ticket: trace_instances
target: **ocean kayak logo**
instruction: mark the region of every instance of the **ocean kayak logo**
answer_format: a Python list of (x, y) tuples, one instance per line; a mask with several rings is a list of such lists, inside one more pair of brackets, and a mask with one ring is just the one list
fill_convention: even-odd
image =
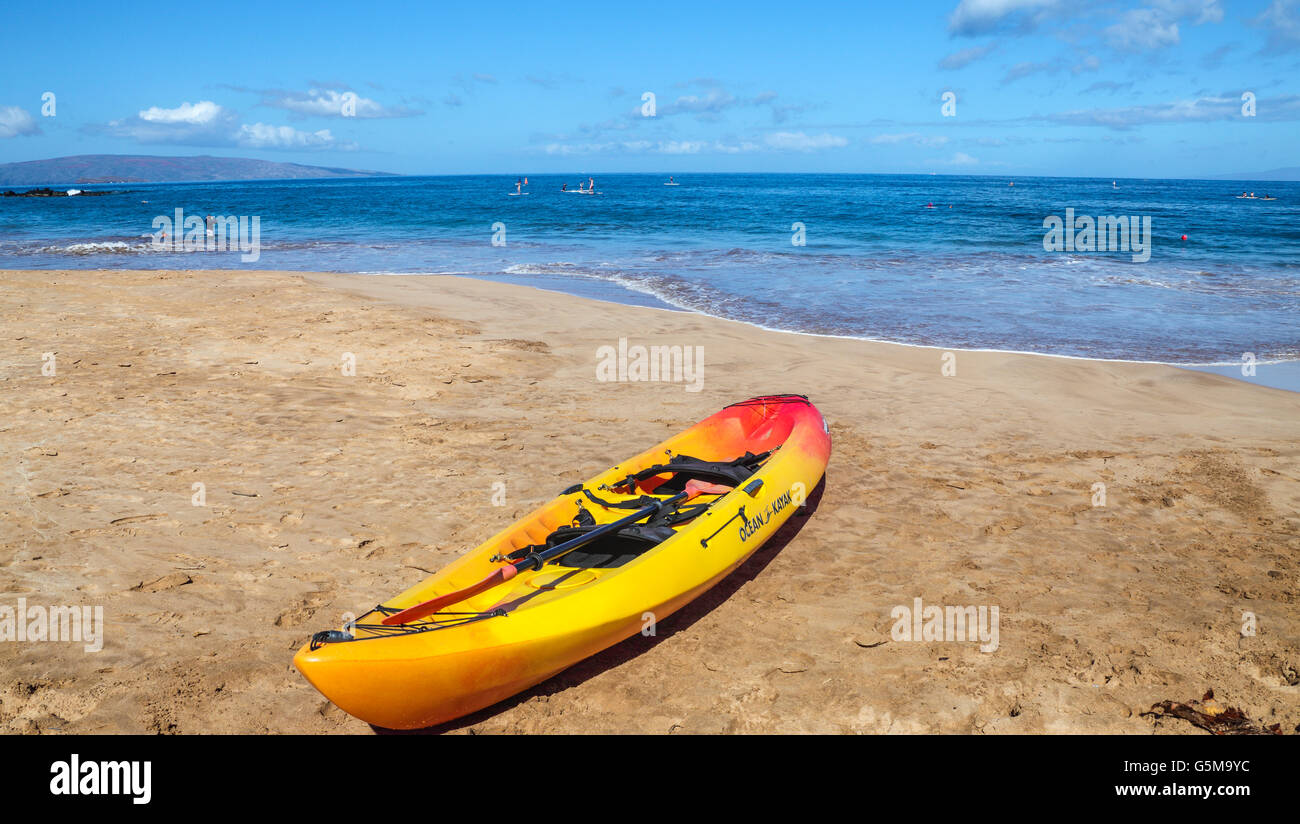
[(133, 805), (149, 804), (151, 798), (151, 761), (81, 761), (78, 754), (73, 753), (67, 761), (55, 761), (51, 766), (50, 794), (55, 795), (119, 795), (131, 796)]
[(153, 250), (163, 252), (232, 252), (237, 251), (241, 253), (240, 261), (247, 263), (256, 262), (260, 257), (260, 216), (186, 216), (181, 208), (175, 208), (174, 216), (160, 215), (154, 218), (151, 225), (156, 230), (151, 236)]
[[(779, 495), (767, 504), (761, 511), (752, 515), (746, 512), (745, 506), (739, 507), (737, 511), (708, 536), (701, 539), (701, 546), (707, 550), (709, 542), (725, 530), (738, 518), (741, 522), (737, 531), (737, 536), (743, 544), (770, 523), (776, 515), (791, 505), (801, 507), (806, 504), (807, 496), (806, 487), (803, 482), (795, 482), (789, 490)], [(755, 479), (746, 484), (743, 488), (746, 493), (756, 497), (765, 483), (761, 480)]]
[(0, 604), (0, 641), (23, 642), (63, 642), (82, 643), (85, 652), (97, 652), (103, 649), (103, 606), (54, 606), (28, 605), (25, 598), (18, 598), (17, 607)]
[(921, 598), (916, 597), (911, 607), (900, 605), (893, 608), (889, 616), (896, 620), (891, 632), (892, 639), (900, 642), (913, 641), (938, 642), (980, 642), (979, 651), (989, 653), (996, 651), (999, 645), (999, 606), (925, 606)]
[[(791, 504), (795, 503), (796, 489), (792, 488), (791, 490), (783, 493), (771, 501), (763, 511), (751, 517), (744, 513), (743, 508), (740, 512), (742, 523), (739, 528), (738, 535), (742, 543), (746, 541), (758, 532), (765, 526), (778, 514)], [(801, 488), (802, 484), (795, 485)]]
[(657, 346), (629, 345), (627, 338), (619, 338), (617, 347), (607, 345), (599, 347), (596, 352), (596, 381), (601, 382), (632, 382), (637, 381), (685, 383), (686, 392), (699, 392), (703, 389), (704, 346)]
[(1151, 216), (1100, 216), (1095, 219), (1086, 215), (1076, 217), (1073, 207), (1067, 208), (1064, 219), (1056, 215), (1050, 215), (1043, 220), (1043, 227), (1048, 230), (1044, 235), (1043, 249), (1050, 252), (1131, 252), (1133, 262), (1145, 262), (1150, 259), (1152, 222)]

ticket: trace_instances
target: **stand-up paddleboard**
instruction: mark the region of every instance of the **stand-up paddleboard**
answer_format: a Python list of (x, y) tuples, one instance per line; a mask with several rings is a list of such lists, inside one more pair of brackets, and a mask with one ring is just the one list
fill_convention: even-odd
[(530, 194), (532, 194), (528, 192), (521, 192), (517, 193), (508, 193), (508, 196), (526, 196)]
[(725, 408), (687, 430), (581, 484), (577, 484), (429, 578), (368, 611), (344, 628), (316, 633), (294, 658), (295, 666), (331, 701), (356, 717), (381, 727), (409, 729), (439, 724), (501, 701), (644, 629), (647, 614), (660, 622), (717, 584), (774, 535), (812, 493), (825, 472), (831, 448), (828, 424), (803, 395), (759, 396)]

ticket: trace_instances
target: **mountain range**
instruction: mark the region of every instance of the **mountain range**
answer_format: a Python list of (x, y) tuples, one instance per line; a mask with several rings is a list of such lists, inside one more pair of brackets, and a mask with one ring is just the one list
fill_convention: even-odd
[(210, 156), (80, 155), (41, 160), (0, 164), (0, 186), (34, 186), (68, 184), (117, 183), (143, 183), (280, 179), (315, 179), (390, 176), (384, 172), (277, 162), (254, 159)]

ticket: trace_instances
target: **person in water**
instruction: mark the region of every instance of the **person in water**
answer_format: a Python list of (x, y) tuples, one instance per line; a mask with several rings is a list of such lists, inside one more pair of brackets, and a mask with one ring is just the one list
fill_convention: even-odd
[(669, 182), (670, 184), (674, 183), (674, 178), (671, 176), (670, 175)]
[(562, 184), (562, 191), (567, 191), (567, 182), (566, 182)]
[(522, 185), (521, 182), (517, 180), (516, 185), (516, 194), (520, 194)]
[(588, 179), (588, 191), (594, 193), (594, 178), (590, 177)]

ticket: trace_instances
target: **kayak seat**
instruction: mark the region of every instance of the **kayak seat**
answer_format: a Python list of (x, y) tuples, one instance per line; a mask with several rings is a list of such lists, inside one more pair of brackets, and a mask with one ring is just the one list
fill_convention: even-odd
[(616, 490), (652, 492), (657, 495), (674, 494), (683, 491), (689, 481), (696, 480), (736, 487), (741, 485), (752, 476), (771, 453), (771, 450), (757, 455), (747, 451), (744, 455), (729, 461), (709, 461), (687, 455), (673, 455), (667, 463), (654, 465), (628, 475), (622, 480), (610, 486)]
[[(610, 568), (622, 566), (672, 537), (676, 526), (692, 519), (707, 509), (709, 504), (697, 504), (679, 507), (652, 515), (646, 522), (632, 524), (563, 555), (554, 562), (560, 567), (581, 568)], [(533, 552), (558, 545), (596, 529), (599, 525), (589, 511), (580, 505), (577, 514), (570, 525), (560, 527), (548, 535), (544, 543), (520, 548), (505, 556), (511, 560), (519, 560)]]
[[(747, 451), (744, 455), (729, 461), (708, 461), (686, 455), (673, 455), (668, 463), (648, 467), (606, 487), (629, 495), (641, 492), (637, 498), (610, 502), (579, 485), (568, 492), (581, 491), (589, 501), (609, 511), (641, 509), (649, 505), (663, 504), (665, 498), (681, 493), (689, 481), (697, 480), (737, 487), (750, 478), (772, 452), (756, 455)], [(565, 554), (553, 562), (558, 566), (572, 568), (610, 568), (622, 566), (672, 537), (677, 526), (694, 518), (706, 510), (708, 503), (690, 505), (680, 504), (653, 514), (645, 521), (630, 525)], [(516, 562), (532, 553), (556, 546), (580, 536), (598, 527), (595, 517), (579, 502), (577, 514), (571, 522), (550, 532), (544, 541), (517, 548), (504, 557)]]

